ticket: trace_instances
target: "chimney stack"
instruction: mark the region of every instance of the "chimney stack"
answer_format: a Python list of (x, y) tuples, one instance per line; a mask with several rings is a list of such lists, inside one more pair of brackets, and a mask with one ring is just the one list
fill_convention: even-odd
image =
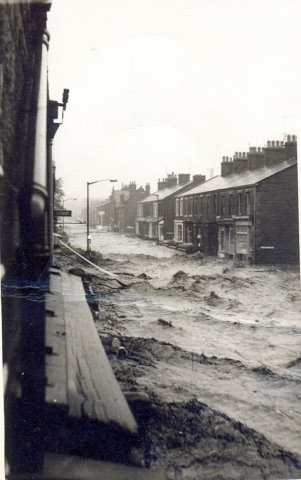
[(279, 141), (268, 141), (267, 143), (267, 147), (264, 148), (265, 156), (265, 165), (267, 166), (271, 166), (279, 163), (285, 160), (286, 159), (285, 154), (283, 147)]
[(145, 186), (145, 192), (148, 197), (150, 194), (150, 185), (148, 182)]
[(221, 169), (221, 176), (227, 176), (234, 172), (234, 164), (231, 158), (229, 161), (229, 157), (222, 156)]
[(177, 177), (174, 173), (173, 171), (172, 174), (168, 174), (167, 176), (166, 183), (167, 181), (167, 186), (169, 187), (173, 187), (173, 186), (177, 185)]
[(286, 141), (284, 146), (285, 154), (284, 156), (287, 161), (293, 158), (297, 159), (297, 136), (295, 135), (287, 135), (287, 141)]
[(239, 152), (239, 154), (235, 156), (233, 163), (234, 163), (233, 169), (235, 173), (240, 173), (248, 169), (248, 161), (247, 157), (246, 152)]
[(206, 178), (205, 175), (197, 174), (195, 175), (193, 175), (193, 182), (200, 184), (204, 182), (205, 182)]
[(134, 195), (135, 195), (136, 191), (136, 183), (134, 182), (130, 182), (129, 187), (128, 185), (129, 193), (130, 197)]
[(158, 190), (161, 190), (167, 188), (167, 183), (166, 179), (162, 179), (161, 181), (159, 178), (158, 183)]
[(251, 147), (249, 148), (248, 159), (248, 168), (249, 170), (253, 170), (261, 167), (264, 166), (264, 154), (265, 153), (261, 152), (261, 147), (255, 148), (257, 147)]
[(190, 180), (190, 174), (186, 174), (182, 173), (183, 174), (178, 174), (178, 183), (179, 185), (183, 185), (189, 182)]

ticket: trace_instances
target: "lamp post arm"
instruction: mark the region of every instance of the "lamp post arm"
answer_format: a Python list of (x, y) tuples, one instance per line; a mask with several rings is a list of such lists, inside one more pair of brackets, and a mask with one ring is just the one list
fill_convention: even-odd
[(90, 185), (101, 182), (106, 181), (113, 182), (117, 182), (117, 180), (107, 179), (103, 179), (99, 180), (91, 182), (86, 182)]

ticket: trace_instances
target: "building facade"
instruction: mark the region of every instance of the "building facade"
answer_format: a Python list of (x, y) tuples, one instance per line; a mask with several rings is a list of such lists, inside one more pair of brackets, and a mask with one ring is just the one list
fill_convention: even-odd
[(150, 194), (150, 187), (148, 183), (144, 187), (140, 186), (137, 190), (135, 182), (131, 182), (129, 185), (122, 186), (122, 188), (118, 190), (113, 189), (111, 194), (108, 200), (97, 207), (98, 228), (101, 229), (123, 233), (135, 233), (136, 206), (137, 202), (138, 202)]
[(136, 234), (142, 238), (155, 239), (158, 241), (169, 241), (173, 240), (174, 234), (175, 206), (175, 195), (199, 184), (205, 181), (205, 175), (194, 175), (192, 182), (190, 179), (190, 174), (179, 174), (178, 177), (173, 173), (168, 175), (165, 179), (158, 181), (158, 190), (137, 204), (136, 229)]
[(248, 153), (235, 152), (234, 158), (223, 157), (221, 168), (221, 175), (213, 178), (198, 187), (176, 196), (176, 216), (174, 224), (174, 240), (179, 243), (191, 243), (197, 246), (204, 254), (257, 263), (290, 263), (299, 261), (298, 208), (297, 157), (297, 141), (295, 136), (288, 135), (285, 142), (267, 142), (267, 146), (262, 148), (251, 147)]

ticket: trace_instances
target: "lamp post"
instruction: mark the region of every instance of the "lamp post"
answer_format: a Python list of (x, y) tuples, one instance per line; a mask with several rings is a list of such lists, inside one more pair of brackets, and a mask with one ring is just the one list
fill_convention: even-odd
[[(72, 200), (76, 201), (74, 200), (77, 200), (77, 198), (69, 198), (62, 200), (63, 206), (63, 210), (65, 209), (64, 205), (66, 201)], [(64, 215), (63, 217), (63, 233), (64, 231)]]
[(105, 181), (113, 182), (117, 182), (117, 180), (115, 179), (103, 179), (99, 180), (90, 182), (87, 182), (87, 215), (86, 226), (87, 242), (87, 246), (86, 251), (89, 252), (90, 252), (91, 248), (91, 238), (89, 232), (89, 186), (93, 184), (98, 183)]

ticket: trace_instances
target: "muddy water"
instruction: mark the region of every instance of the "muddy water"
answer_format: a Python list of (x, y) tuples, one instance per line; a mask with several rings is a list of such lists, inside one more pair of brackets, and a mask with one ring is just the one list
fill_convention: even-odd
[[(181, 253), (153, 243), (110, 233), (98, 233), (94, 232), (92, 248), (102, 253), (105, 267), (116, 273), (129, 285), (128, 289), (115, 291), (101, 299), (104, 311), (114, 313), (115, 323), (121, 335), (132, 338), (154, 339), (148, 347), (156, 357), (156, 367), (139, 376), (137, 381), (142, 388), (151, 384), (154, 392), (167, 402), (197, 400), (224, 414), (263, 435), (270, 441), (284, 449), (301, 455), (301, 302), (298, 271), (291, 268), (269, 267), (238, 267), (229, 262), (216, 259), (201, 260), (196, 256), (188, 257)], [(78, 231), (71, 240), (74, 246), (85, 248), (85, 234)], [(160, 347), (156, 355), (156, 341)]]

